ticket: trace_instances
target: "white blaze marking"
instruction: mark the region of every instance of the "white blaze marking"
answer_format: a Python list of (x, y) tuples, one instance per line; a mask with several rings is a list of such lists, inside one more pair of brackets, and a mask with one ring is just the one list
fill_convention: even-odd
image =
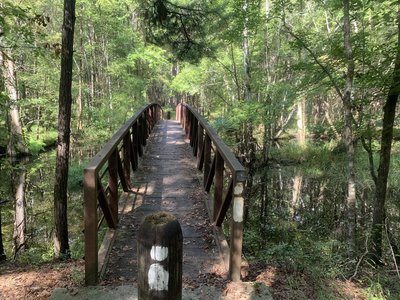
[(238, 183), (234, 188), (234, 195), (238, 195), (242, 193), (243, 191), (243, 183)]
[(163, 266), (157, 263), (151, 264), (148, 273), (148, 281), (150, 289), (159, 291), (168, 290), (168, 285), (169, 275), (168, 271), (164, 270)]
[(168, 254), (168, 249), (167, 247), (157, 246), (152, 246), (150, 253), (151, 258), (154, 260), (158, 261), (162, 261), (167, 258)]
[(235, 222), (242, 222), (243, 220), (243, 214), (244, 208), (243, 210), (244, 205), (244, 201), (243, 197), (234, 197), (233, 210), (233, 218)]

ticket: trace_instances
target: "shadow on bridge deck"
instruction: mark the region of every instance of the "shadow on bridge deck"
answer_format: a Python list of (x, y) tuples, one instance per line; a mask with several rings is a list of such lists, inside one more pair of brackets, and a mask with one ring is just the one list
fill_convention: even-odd
[(138, 170), (133, 175), (132, 184), (137, 194), (130, 196), (122, 214), (113, 247), (109, 256), (102, 284), (135, 284), (137, 275), (137, 252), (136, 235), (140, 225), (146, 215), (158, 211), (170, 212), (176, 216), (181, 225), (183, 233), (183, 286), (193, 288), (205, 284), (217, 286), (225, 283), (226, 267), (217, 246), (208, 214), (205, 202), (208, 196), (204, 191), (200, 183), (192, 152), (179, 123), (171, 120), (163, 120), (156, 125), (150, 138), (145, 152), (140, 162)]

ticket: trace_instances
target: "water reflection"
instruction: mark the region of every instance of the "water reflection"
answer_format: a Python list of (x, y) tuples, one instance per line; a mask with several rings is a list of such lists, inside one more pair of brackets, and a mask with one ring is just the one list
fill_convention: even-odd
[(345, 202), (345, 182), (335, 174), (319, 176), (307, 173), (307, 171), (298, 166), (283, 166), (276, 164), (267, 167), (255, 177), (255, 181), (252, 198), (249, 209), (249, 217), (247, 223), (251, 229), (257, 232), (256, 236), (263, 237), (255, 243), (251, 240), (246, 249), (253, 254), (264, 249), (268, 242), (279, 243), (290, 243), (295, 239), (298, 232), (311, 232), (317, 236), (338, 238), (339, 230), (345, 219)]
[[(15, 161), (4, 158), (0, 161), (0, 171), (2, 175), (0, 183), (0, 215), (1, 226), (0, 253), (0, 260), (5, 256), (9, 259), (13, 258), (22, 261), (36, 262), (49, 260), (53, 259), (53, 241), (52, 237), (54, 229), (53, 210), (53, 194), (55, 162), (55, 150), (40, 154), (37, 158)], [(68, 217), (70, 221), (70, 242), (76, 248), (71, 250), (78, 256), (82, 256), (82, 233), (80, 225), (83, 217), (81, 186), (70, 189), (68, 197)], [(73, 161), (70, 168), (76, 177), (82, 178), (82, 167)], [(72, 179), (72, 185), (80, 181)]]

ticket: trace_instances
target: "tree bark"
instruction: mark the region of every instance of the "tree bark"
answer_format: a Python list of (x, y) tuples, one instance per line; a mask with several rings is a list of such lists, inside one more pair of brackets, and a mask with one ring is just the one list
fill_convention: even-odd
[(8, 122), (9, 132), (8, 155), (12, 157), (29, 155), (29, 151), (26, 145), (22, 132), (22, 126), (21, 124), (18, 103), (17, 78), (15, 68), (15, 64), (11, 57), (3, 51), (0, 51), (0, 62), (3, 67), (3, 73), (5, 89), (8, 96), (9, 101)]
[(354, 155), (354, 146), (352, 125), (353, 121), (352, 108), (352, 95), (354, 71), (355, 65), (354, 63), (352, 47), (350, 38), (351, 34), (350, 26), (349, 5), (349, 0), (343, 0), (344, 28), (344, 45), (347, 62), (346, 84), (342, 99), (344, 108), (345, 121), (344, 138), (345, 146), (346, 144), (348, 177), (347, 182), (348, 186), (347, 201), (347, 236), (349, 257), (353, 256), (356, 250), (356, 244), (355, 240), (356, 232), (356, 193), (355, 178)]
[(6, 257), (4, 249), (3, 241), (2, 226), (1, 210), (1, 206), (2, 204), (0, 200), (0, 262), (6, 260)]
[(383, 120), (381, 138), (380, 160), (378, 168), (376, 184), (376, 192), (373, 211), (373, 216), (371, 238), (371, 249), (372, 257), (375, 263), (379, 263), (382, 255), (382, 231), (384, 227), (385, 211), (385, 203), (389, 170), (390, 168), (391, 150), (393, 138), (393, 129), (397, 103), (400, 92), (400, 1), (398, 1), (397, 23), (398, 29), (397, 50), (392, 80), (383, 110)]
[(26, 171), (24, 166), (18, 166), (17, 174), (14, 174), (14, 178), (15, 200), (15, 215), (14, 222), (13, 245), (13, 255), (14, 259), (18, 256), (19, 251), (23, 251), (26, 247), (26, 217), (25, 186)]
[[(76, 102), (77, 104), (76, 112), (77, 116), (76, 115), (77, 121), (77, 128), (80, 133), (83, 129), (83, 77), (84, 73), (83, 66), (84, 53), (83, 36), (83, 31), (82, 20), (80, 20), (79, 29), (79, 50), (80, 54), (78, 68), (79, 75), (78, 84), (78, 94)], [(83, 4), (81, 4), (81, 11), (83, 8)]]
[(55, 228), (54, 247), (56, 256), (62, 258), (69, 258), (68, 230), (67, 213), (67, 194), (68, 172), (70, 137), (71, 108), (72, 102), (71, 88), (72, 82), (73, 48), (73, 41), (75, 17), (75, 0), (64, 0), (64, 17), (62, 31), (61, 71), (60, 77), (59, 94), (58, 136), (55, 181), (54, 190), (54, 214)]
[[(252, 193), (253, 185), (253, 179), (255, 172), (254, 164), (255, 160), (255, 141), (253, 135), (253, 126), (251, 120), (247, 120), (243, 128), (243, 139), (242, 152), (244, 155), (245, 160), (244, 164), (248, 171), (246, 184), (244, 193), (245, 197), (244, 219), (244, 223), (246, 223), (249, 207), (249, 201)], [(243, 71), (244, 93), (243, 97), (245, 102), (251, 102), (250, 77), (249, 58), (248, 25), (248, 13), (249, 5), (247, 0), (244, 0), (243, 5), (244, 18), (243, 39)]]

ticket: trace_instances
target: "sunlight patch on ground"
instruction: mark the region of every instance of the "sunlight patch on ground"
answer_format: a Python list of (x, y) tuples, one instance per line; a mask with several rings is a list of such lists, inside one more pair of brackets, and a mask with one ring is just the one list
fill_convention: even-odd
[(179, 145), (183, 145), (187, 143), (180, 141), (168, 141), (167, 144)]

